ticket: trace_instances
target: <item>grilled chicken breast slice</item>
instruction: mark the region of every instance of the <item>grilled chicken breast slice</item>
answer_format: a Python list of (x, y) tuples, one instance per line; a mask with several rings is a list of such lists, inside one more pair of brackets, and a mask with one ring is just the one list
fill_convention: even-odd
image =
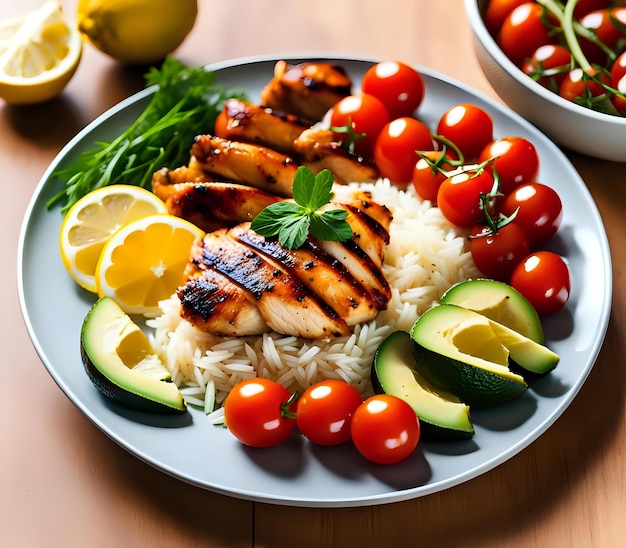
[(270, 330), (262, 315), (253, 296), (248, 292), (218, 272), (212, 269), (202, 268), (201, 247), (196, 247), (192, 252), (191, 270), (188, 281), (178, 289), (177, 294), (181, 304), (180, 316), (204, 332), (220, 336), (240, 336), (257, 335)]
[(313, 293), (317, 295), (336, 311), (349, 327), (370, 320), (376, 316), (378, 310), (368, 290), (351, 275), (343, 264), (322, 250), (309, 239), (301, 248), (293, 250), (284, 249), (275, 239), (267, 239), (251, 230), (248, 225), (238, 225), (229, 231), (229, 235), (262, 254), (267, 261), (275, 266), (296, 277)]
[(338, 143), (335, 138), (335, 134), (329, 129), (324, 128), (312, 127), (301, 133), (293, 142), (294, 155), (301, 164), (305, 165), (315, 173), (328, 169), (333, 173), (336, 181), (342, 183), (357, 182), (375, 182), (379, 176), (378, 171), (372, 163), (359, 156), (352, 154)]
[(196, 139), (191, 149), (192, 158), (189, 165), (192, 169), (215, 174), (232, 181), (239, 182), (282, 197), (291, 197), (291, 190), (293, 181), (298, 165), (291, 157), (266, 147), (238, 141), (234, 141), (210, 135), (199, 135)]
[(349, 328), (345, 321), (329, 306), (309, 290), (299, 279), (276, 267), (246, 245), (230, 237), (226, 228), (206, 234), (201, 243), (202, 247), (201, 257), (194, 256), (194, 261), (201, 260), (203, 264), (201, 268), (212, 269), (218, 272), (251, 294), (256, 300), (259, 310), (268, 326), (276, 332), (313, 339), (331, 337), (348, 334)]
[(233, 98), (226, 101), (222, 112), (218, 115), (215, 125), (215, 135), (225, 139), (242, 141), (268, 147), (284, 154), (292, 155), (294, 151), (293, 144), (300, 134), (309, 127), (305, 122), (293, 115), (276, 111), (268, 107), (264, 107)]
[(261, 102), (263, 106), (295, 115), (312, 123), (321, 120), (329, 109), (343, 98), (351, 94), (352, 82), (343, 68), (332, 63), (322, 62), (309, 62), (293, 65), (282, 60), (275, 63), (273, 79), (265, 85), (261, 93)]
[(177, 183), (170, 185), (165, 185), (153, 179), (153, 190), (157, 196), (164, 200), (169, 213), (187, 220), (193, 223), (205, 232), (209, 232), (220, 228), (231, 227), (243, 222), (251, 221), (262, 209), (281, 199), (276, 196), (255, 188), (236, 183), (222, 182), (197, 182)]

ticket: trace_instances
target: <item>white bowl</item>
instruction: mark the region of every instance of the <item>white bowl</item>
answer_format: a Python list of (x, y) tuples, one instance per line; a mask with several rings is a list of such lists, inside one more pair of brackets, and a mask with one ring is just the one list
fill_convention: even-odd
[(558, 144), (573, 151), (601, 159), (626, 163), (626, 118), (597, 112), (564, 99), (535, 82), (506, 57), (486, 28), (482, 15), (488, 2), (484, 0), (465, 0), (466, 11), (473, 33), (475, 51), (480, 65), (490, 83), (498, 95), (509, 107), (528, 120)]

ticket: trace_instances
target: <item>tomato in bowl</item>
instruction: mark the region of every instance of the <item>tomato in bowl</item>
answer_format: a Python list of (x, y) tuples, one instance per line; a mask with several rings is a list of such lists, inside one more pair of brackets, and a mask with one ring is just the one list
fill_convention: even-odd
[[(626, 117), (594, 110), (563, 97), (536, 81), (524, 72), (519, 61), (517, 65), (503, 50), (488, 27), (485, 18), (489, 0), (465, 0), (465, 9), (472, 29), (475, 51), (481, 68), (495, 91), (508, 106), (532, 123), (559, 145), (572, 151), (600, 159), (621, 162), (626, 162)], [(517, 55), (527, 58), (531, 55), (528, 51), (520, 52), (513, 48)], [(529, 44), (529, 35), (526, 34), (524, 41)]]

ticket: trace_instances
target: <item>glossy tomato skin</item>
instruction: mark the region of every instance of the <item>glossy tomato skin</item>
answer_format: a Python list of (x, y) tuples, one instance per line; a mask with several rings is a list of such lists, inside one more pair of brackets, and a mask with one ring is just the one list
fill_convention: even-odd
[[(436, 205), (438, 192), (442, 182), (448, 177), (445, 173), (433, 167), (423, 158), (419, 158), (414, 167), (412, 178), (413, 185), (418, 196), (423, 200), (427, 200)], [(438, 151), (423, 152), (423, 155), (432, 162), (437, 164), (444, 172), (451, 172), (454, 168), (450, 163), (446, 162), (447, 155), (442, 157), (442, 152)]]
[(385, 106), (391, 118), (396, 118), (413, 115), (421, 104), (425, 94), (425, 83), (421, 73), (409, 65), (395, 61), (384, 61), (369, 68), (364, 75), (361, 86), (363, 92), (377, 97)]
[(271, 447), (283, 442), (296, 427), (296, 419), (286, 415), (285, 405), (291, 399), (291, 394), (286, 388), (274, 381), (259, 377), (245, 380), (237, 384), (229, 393), (224, 403), (224, 414), (226, 425), (231, 432), (241, 443), (253, 447)]
[(449, 140), (460, 149), (466, 163), (477, 158), (482, 149), (493, 139), (493, 121), (490, 115), (483, 109), (475, 105), (462, 103), (452, 107), (445, 112), (440, 119), (437, 126), (437, 134), (442, 136)]
[(582, 102), (593, 97), (597, 97), (606, 93), (606, 90), (597, 82), (588, 78), (592, 76), (598, 77), (604, 84), (609, 85), (611, 84), (610, 76), (604, 72), (600, 72), (594, 66), (585, 72), (580, 68), (577, 67), (567, 73), (560, 87), (559, 94), (564, 98), (573, 102)]
[[(626, 96), (626, 50), (616, 58), (611, 68), (611, 86)], [(615, 94), (614, 93), (611, 97), (613, 104), (620, 114), (626, 115), (626, 98)]]
[(565, 306), (569, 298), (571, 285), (569, 269), (562, 257), (552, 251), (538, 251), (531, 254), (515, 267), (511, 276), (510, 285), (525, 296), (539, 314), (544, 315), (556, 312)]
[(498, 33), (504, 21), (511, 11), (520, 5), (527, 2), (529, 0), (490, 0), (485, 11), (485, 15), (484, 17), (486, 26), (490, 33), (495, 37)]
[(494, 158), (493, 162), (487, 165), (486, 169), (492, 173), (494, 167), (499, 177), (500, 185), (499, 189), (502, 194), (508, 194), (521, 184), (534, 181), (538, 175), (540, 161), (536, 148), (531, 142), (524, 138), (516, 136), (506, 136), (491, 142), (480, 152), (478, 163)]
[(412, 454), (419, 443), (420, 435), (420, 423), (415, 413), (408, 403), (394, 396), (386, 394), (380, 394), (368, 398), (356, 411), (351, 422), (351, 433), (354, 444), (357, 449), (366, 459), (379, 464), (392, 464), (404, 460)]
[(507, 57), (519, 67), (541, 46), (552, 42), (548, 27), (544, 25), (543, 10), (541, 6), (533, 2), (525, 2), (511, 11), (505, 19), (497, 36), (497, 42)]
[[(599, 9), (586, 13), (579, 21), (582, 26), (591, 30), (602, 43), (611, 50), (615, 50), (620, 39), (624, 37), (621, 27), (626, 24), (626, 8), (620, 7), (610, 9)], [(581, 36), (579, 39), (580, 46), (589, 62), (600, 64), (604, 66), (607, 62), (607, 54), (600, 47)]]
[[(382, 102), (374, 96), (367, 94), (353, 95), (344, 98), (335, 105), (332, 110), (330, 122), (331, 127), (339, 128), (350, 127), (353, 133), (362, 137), (354, 141), (354, 153), (371, 158), (377, 138), (381, 130), (390, 120), (390, 116)], [(346, 133), (336, 133), (335, 138), (342, 142), (346, 142)]]
[(379, 134), (374, 147), (374, 160), (381, 176), (389, 178), (391, 182), (404, 183), (411, 181), (415, 164), (419, 158), (415, 151), (433, 151), (434, 143), (428, 126), (415, 118), (407, 117), (401, 117), (393, 120), (384, 126)]
[(547, 241), (557, 232), (562, 220), (563, 213), (562, 202), (557, 192), (549, 186), (536, 182), (532, 182), (520, 186), (507, 196), (502, 204), (502, 213), (508, 217), (517, 211), (514, 222), (522, 228), (528, 237), (531, 246), (536, 246)]
[(484, 225), (477, 225), (472, 229), (470, 241), (470, 251), (474, 262), (476, 266), (484, 276), (504, 282), (508, 282), (514, 269), (530, 252), (530, 245), (525, 232), (521, 227), (513, 223), (509, 223), (494, 232)]
[(312, 442), (319, 445), (326, 446), (338, 445), (347, 441), (351, 438), (350, 428), (353, 415), (362, 402), (359, 392), (351, 385), (343, 381), (332, 379), (327, 379), (310, 386), (299, 398), (297, 403), (296, 418), (297, 425), (302, 434)]
[(485, 170), (476, 171), (472, 170), (455, 174), (442, 182), (437, 195), (437, 205), (444, 217), (453, 224), (460, 227), (470, 228), (484, 219), (485, 215), (482, 205), (481, 194), (489, 194), (493, 188), (493, 178), (489, 172)]
[(565, 47), (558, 44), (545, 44), (536, 49), (530, 58), (523, 63), (522, 70), (540, 84), (553, 92), (558, 93), (561, 85), (565, 77), (572, 67), (572, 56), (569, 50)]

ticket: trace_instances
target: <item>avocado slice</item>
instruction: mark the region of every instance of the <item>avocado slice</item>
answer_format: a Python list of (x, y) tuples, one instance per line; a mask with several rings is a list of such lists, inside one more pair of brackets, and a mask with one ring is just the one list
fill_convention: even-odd
[(142, 411), (161, 413), (183, 413), (186, 409), (186, 403), (168, 371), (154, 351), (147, 337), (139, 327), (111, 298), (103, 297), (94, 304), (86, 315), (81, 329), (80, 342), (81, 357), (87, 374), (96, 387), (107, 397), (127, 407)]
[(386, 393), (400, 398), (409, 403), (420, 420), (421, 432), (424, 439), (467, 439), (473, 437), (474, 429), (470, 417), (470, 409), (455, 396), (435, 389), (417, 372), (410, 335), (404, 331), (396, 331), (390, 335), (381, 343), (375, 355), (371, 372), (372, 384), (376, 393)]
[(490, 321), (487, 317), (465, 308), (449, 304), (441, 304), (433, 307), (418, 318), (411, 329), (411, 339), (418, 372), (435, 388), (455, 394), (459, 399), (470, 406), (489, 407), (511, 400), (521, 395), (527, 388), (527, 384), (523, 377), (509, 370), (509, 352), (496, 335)]
[(544, 344), (544, 337), (542, 325), (538, 314), (532, 305), (522, 294), (506, 283), (494, 280), (482, 278), (464, 280), (454, 285), (445, 292), (439, 302), (443, 304), (454, 304), (477, 312), (507, 327), (540, 344)]

